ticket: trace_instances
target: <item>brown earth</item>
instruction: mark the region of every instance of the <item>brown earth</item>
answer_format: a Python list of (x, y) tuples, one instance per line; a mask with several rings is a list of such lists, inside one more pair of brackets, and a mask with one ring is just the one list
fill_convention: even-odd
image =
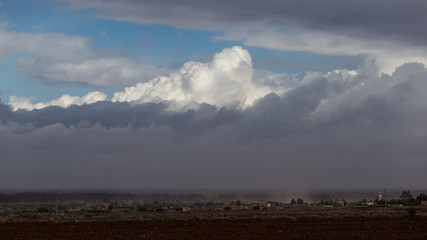
[(287, 213), (263, 213), (258, 215), (252, 212), (242, 213), (202, 213), (187, 213), (170, 215), (166, 214), (133, 215), (132, 217), (104, 216), (99, 216), (88, 221), (82, 222), (54, 219), (27, 221), (20, 220), (0, 222), (0, 239), (108, 239), (253, 239), (427, 239), (427, 217), (419, 216), (411, 220), (401, 212), (390, 215), (378, 213), (360, 214), (355, 217), (346, 216), (337, 218), (340, 212), (330, 211), (328, 212), (316, 212), (316, 214), (322, 214), (322, 218), (307, 214), (312, 212), (294, 212), (294, 218), (284, 217)]

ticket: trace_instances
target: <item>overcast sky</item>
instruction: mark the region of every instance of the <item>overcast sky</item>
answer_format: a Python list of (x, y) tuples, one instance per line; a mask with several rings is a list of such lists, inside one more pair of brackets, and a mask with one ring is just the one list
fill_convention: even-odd
[(0, 189), (19, 188), (31, 189), (42, 188), (384, 188), (425, 188), (427, 163), (427, 68), (427, 31), (425, 27), (427, 2), (419, 0), (348, 0), (294, 0), (242, 1), (158, 0), (135, 1), (69, 0), (3, 1), (0, 6)]

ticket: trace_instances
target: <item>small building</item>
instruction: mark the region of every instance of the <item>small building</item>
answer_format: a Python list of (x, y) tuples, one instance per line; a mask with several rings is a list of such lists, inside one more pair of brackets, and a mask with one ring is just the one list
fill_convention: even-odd
[(333, 205), (336, 206), (345, 206), (345, 201), (343, 200), (333, 200)]
[(423, 206), (427, 206), (427, 201), (421, 201), (420, 205)]
[(182, 210), (185, 212), (193, 210), (192, 209), (188, 207), (182, 207)]

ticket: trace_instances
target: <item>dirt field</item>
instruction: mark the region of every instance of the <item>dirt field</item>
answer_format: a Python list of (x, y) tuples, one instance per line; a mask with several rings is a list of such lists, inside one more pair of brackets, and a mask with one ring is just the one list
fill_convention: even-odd
[(0, 222), (0, 239), (120, 239), (427, 239), (427, 218), (423, 216), (418, 216), (414, 219), (409, 219), (403, 211), (385, 212), (359, 212), (322, 211), (314, 212), (305, 211), (299, 212), (257, 213), (252, 212), (236, 213), (200, 213), (165, 214), (105, 215), (85, 215), (73, 221), (65, 218), (44, 218), (32, 220), (15, 216), (15, 220)]

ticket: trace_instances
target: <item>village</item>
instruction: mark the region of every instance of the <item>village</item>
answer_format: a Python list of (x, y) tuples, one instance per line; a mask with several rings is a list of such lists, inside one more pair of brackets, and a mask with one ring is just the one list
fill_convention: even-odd
[(189, 211), (198, 212), (225, 211), (270, 211), (293, 210), (303, 209), (306, 210), (314, 210), (334, 208), (396, 208), (419, 207), (427, 207), (427, 194), (420, 193), (417, 197), (413, 197), (410, 191), (403, 191), (398, 199), (385, 199), (381, 192), (373, 199), (363, 199), (356, 201), (350, 201), (343, 199), (327, 199), (309, 202), (301, 198), (292, 198), (289, 202), (273, 201), (266, 201), (236, 200), (231, 198), (238, 196), (222, 194), (220, 198), (210, 200), (200, 194), (173, 195), (161, 194), (152, 194), (143, 198), (141, 196), (132, 194), (107, 194), (103, 193), (93, 194), (86, 194), (82, 193), (76, 194), (68, 193), (68, 195), (60, 194), (56, 192), (46, 193), (4, 194), (0, 194), (0, 214), (5, 215), (9, 214), (34, 212), (43, 213), (96, 213), (121, 212), (125, 213), (132, 212), (185, 212)]
[[(335, 191), (303, 193), (299, 191), (293, 191), (282, 201), (277, 199), (278, 195), (270, 192), (213, 192), (191, 193), (163, 192), (136, 193), (114, 192), (74, 192), (64, 191), (0, 193), (0, 239), (89, 239), (85, 236), (95, 236), (99, 239), (188, 239), (188, 236), (197, 236), (192, 239), (218, 239), (216, 234), (221, 233), (228, 237), (220, 239), (426, 239), (425, 228), (427, 216), (427, 206), (426, 195), (417, 191), (414, 198), (409, 190), (397, 193), (388, 190), (387, 194), (370, 191), (357, 191), (345, 192)], [(264, 238), (273, 234), (276, 238)], [(375, 238), (379, 234), (384, 238)]]

